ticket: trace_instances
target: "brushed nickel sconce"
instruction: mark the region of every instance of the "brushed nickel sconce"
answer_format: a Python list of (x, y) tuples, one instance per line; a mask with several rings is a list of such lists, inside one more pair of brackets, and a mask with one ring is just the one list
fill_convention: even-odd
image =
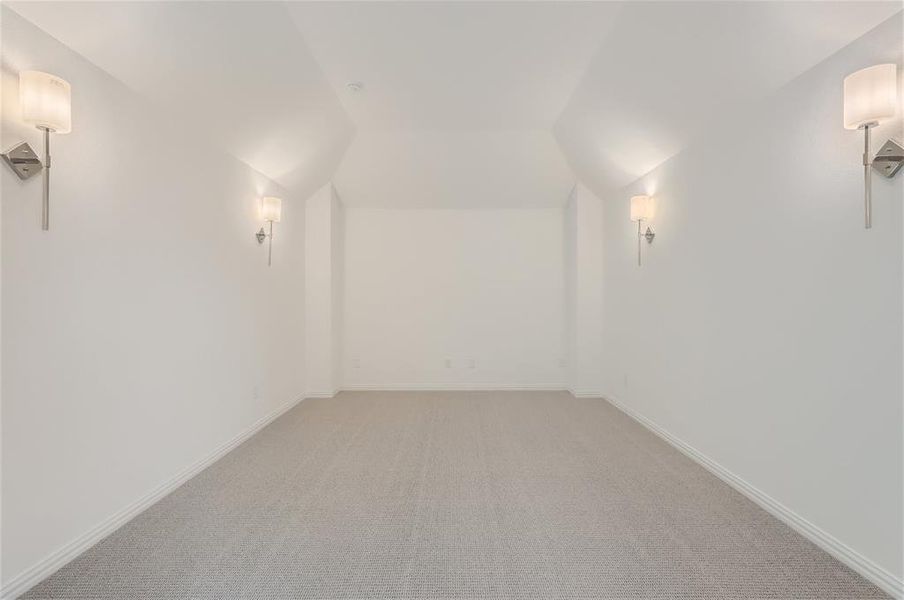
[(273, 223), (281, 221), (281, 199), (273, 197), (265, 197), (261, 199), (261, 218), (269, 223), (269, 233), (267, 233), (263, 226), (255, 235), (260, 245), (263, 244), (264, 240), (269, 239), (268, 258), (268, 266), (272, 265), (272, 250), (273, 228)]
[(890, 139), (882, 147), (874, 160), (870, 156), (870, 129), (895, 116), (897, 107), (897, 67), (894, 63), (876, 65), (855, 72), (845, 77), (843, 84), (844, 92), (844, 128), (851, 130), (863, 129), (864, 133), (864, 151), (863, 155), (865, 228), (872, 228), (871, 178), (870, 167), (886, 177), (892, 177), (899, 171), (904, 163), (904, 148), (899, 142)]
[(44, 153), (43, 165), (29, 144), (23, 141), (1, 155), (21, 180), (27, 180), (43, 170), (42, 229), (49, 231), (50, 176), (51, 161), (50, 150), (50, 133), (65, 134), (71, 132), (71, 87), (69, 83), (54, 75), (38, 71), (22, 71), (19, 75), (19, 84), (20, 104), (24, 121), (43, 131)]
[(655, 237), (655, 232), (648, 226), (645, 232), (641, 230), (643, 221), (650, 220), (655, 214), (653, 197), (643, 195), (639, 195), (631, 198), (630, 203), (630, 219), (637, 223), (637, 242), (638, 266), (642, 266), (642, 239), (646, 239), (648, 244), (652, 244)]

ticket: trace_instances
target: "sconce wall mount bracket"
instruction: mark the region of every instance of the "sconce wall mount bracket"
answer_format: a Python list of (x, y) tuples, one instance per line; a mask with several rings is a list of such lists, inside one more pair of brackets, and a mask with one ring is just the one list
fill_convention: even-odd
[(20, 180), (26, 180), (36, 175), (42, 171), (44, 167), (37, 155), (27, 142), (21, 142), (0, 155), (16, 174)]
[(888, 178), (894, 177), (904, 166), (904, 147), (901, 143), (894, 139), (888, 139), (872, 160), (872, 168), (878, 173)]
[(269, 239), (268, 254), (268, 266), (272, 266), (272, 251), (273, 229), (273, 221), (269, 221), (269, 233), (267, 233), (263, 227), (255, 234), (255, 236), (259, 244), (263, 244), (265, 240)]
[(642, 228), (642, 221), (638, 220), (637, 223), (637, 252), (638, 266), (642, 266), (642, 240), (645, 239), (648, 244), (652, 244), (655, 237), (655, 233), (649, 225), (644, 232)]

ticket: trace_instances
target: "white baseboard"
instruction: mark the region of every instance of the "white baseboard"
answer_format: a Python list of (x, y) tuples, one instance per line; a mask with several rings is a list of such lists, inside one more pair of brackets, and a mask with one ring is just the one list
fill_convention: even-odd
[(662, 428), (651, 420), (626, 406), (609, 395), (605, 395), (604, 399), (705, 468), (828, 553), (870, 581), (895, 598), (904, 598), (904, 582), (885, 569), (848, 546), (827, 532), (818, 527), (707, 456)]
[(579, 398), (603, 398), (603, 393), (597, 390), (583, 389), (575, 389), (569, 388), (568, 390), (574, 397)]
[(336, 390), (332, 391), (313, 391), (305, 393), (305, 398), (332, 398), (341, 390)]
[(92, 546), (177, 488), (192, 477), (216, 461), (303, 400), (299, 398), (289, 402), (260, 419), (199, 461), (191, 465), (143, 497), (108, 518), (87, 532), (52, 553), (31, 567), (10, 579), (0, 592), (0, 598), (5, 599), (15, 598), (52, 574)]
[(397, 383), (395, 384), (344, 384), (341, 389), (345, 391), (567, 391), (565, 386), (561, 384), (532, 384), (524, 385), (514, 384), (510, 385), (488, 384), (446, 383)]

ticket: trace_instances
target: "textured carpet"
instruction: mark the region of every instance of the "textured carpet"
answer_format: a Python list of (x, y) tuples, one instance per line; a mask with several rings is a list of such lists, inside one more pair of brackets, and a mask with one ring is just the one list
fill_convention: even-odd
[(165, 599), (169, 598), (228, 599), (607, 599), (849, 599), (886, 597), (877, 589), (602, 400), (576, 399), (563, 392), (345, 392), (331, 400), (307, 400), (26, 594), (25, 598)]

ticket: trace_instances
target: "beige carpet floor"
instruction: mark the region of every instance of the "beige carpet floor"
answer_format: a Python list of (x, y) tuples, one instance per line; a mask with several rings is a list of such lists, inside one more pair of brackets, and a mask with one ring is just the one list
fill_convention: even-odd
[(877, 589), (601, 399), (576, 399), (562, 392), (345, 392), (333, 399), (307, 400), (26, 594), (25, 598), (164, 599), (615, 599), (857, 599), (886, 597)]

